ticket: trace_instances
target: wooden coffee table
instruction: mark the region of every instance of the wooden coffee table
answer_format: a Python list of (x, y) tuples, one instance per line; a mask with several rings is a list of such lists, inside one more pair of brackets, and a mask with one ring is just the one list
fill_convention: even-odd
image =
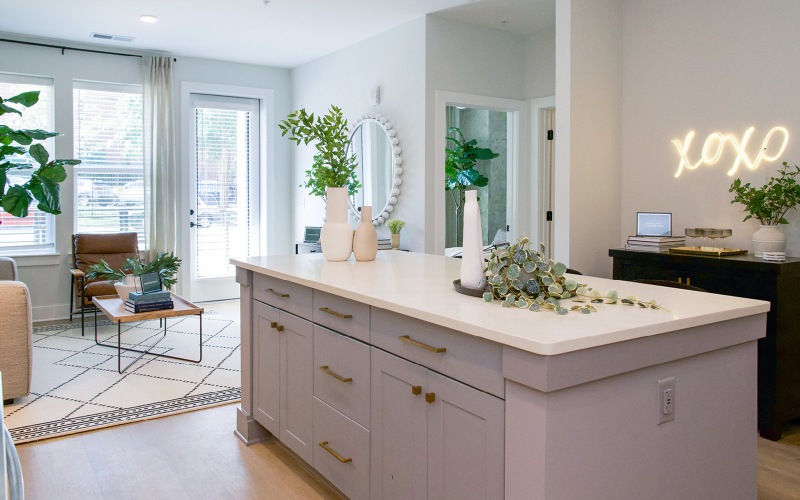
[[(108, 347), (116, 347), (118, 360), (118, 372), (122, 373), (146, 354), (173, 359), (198, 363), (202, 360), (202, 317), (204, 309), (176, 295), (171, 293), (174, 308), (156, 311), (133, 313), (126, 310), (124, 301), (115, 295), (93, 297), (92, 301), (95, 306), (94, 319), (95, 341), (97, 345)], [(200, 324), (199, 331), (199, 357), (197, 360), (151, 352), (167, 335), (167, 318), (180, 317), (189, 315), (199, 315)], [(164, 335), (156, 342), (145, 349), (125, 348), (121, 347), (121, 325), (125, 323), (152, 320), (155, 319), (164, 320)], [(97, 323), (97, 312), (98, 308), (113, 322), (118, 326), (117, 345), (103, 343), (98, 340)], [(142, 354), (124, 368), (121, 367), (121, 355), (123, 351), (137, 352)]]

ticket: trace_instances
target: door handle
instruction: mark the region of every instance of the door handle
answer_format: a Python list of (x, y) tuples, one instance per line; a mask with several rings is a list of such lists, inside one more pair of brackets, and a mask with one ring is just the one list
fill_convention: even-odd
[(198, 224), (194, 222), (190, 222), (190, 227), (199, 227), (197, 228), (205, 227), (200, 224)]

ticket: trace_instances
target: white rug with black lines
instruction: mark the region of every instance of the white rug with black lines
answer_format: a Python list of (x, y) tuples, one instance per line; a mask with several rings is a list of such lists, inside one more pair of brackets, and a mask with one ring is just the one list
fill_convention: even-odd
[[(85, 336), (81, 336), (80, 320), (67, 323), (33, 328), (33, 369), (31, 394), (3, 408), (5, 423), (17, 444), (239, 401), (240, 397), (240, 332), (237, 301), (220, 302), (202, 316), (202, 360), (197, 363), (154, 356), (146, 354), (121, 374), (117, 370), (117, 348), (96, 345), (92, 320), (87, 321)], [(198, 359), (200, 346), (199, 316), (185, 316), (168, 320), (166, 336), (158, 320), (122, 324), (122, 347), (141, 349), (161, 340), (152, 351), (192, 359)], [(98, 323), (98, 341), (117, 346), (117, 325), (103, 318)], [(139, 357), (140, 353), (122, 351), (122, 368)]]

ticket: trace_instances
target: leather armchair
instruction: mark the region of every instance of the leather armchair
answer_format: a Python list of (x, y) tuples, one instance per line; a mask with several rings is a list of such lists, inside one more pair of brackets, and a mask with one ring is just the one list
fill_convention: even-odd
[(0, 372), (2, 372), (2, 385), (4, 402), (11, 401), (15, 398), (27, 396), (30, 392), (32, 364), (32, 326), (31, 303), (28, 289), (24, 282), (18, 281), (16, 265), (12, 259), (0, 257), (0, 316), (4, 325), (0, 329)]

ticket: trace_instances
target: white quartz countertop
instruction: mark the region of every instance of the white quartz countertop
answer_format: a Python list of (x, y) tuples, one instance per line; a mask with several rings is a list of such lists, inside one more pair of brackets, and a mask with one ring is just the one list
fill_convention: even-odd
[[(576, 281), (604, 292), (615, 289), (621, 297), (634, 295), (643, 300), (654, 300), (665, 309), (655, 310), (620, 304), (611, 305), (595, 304), (599, 312), (586, 315), (575, 312), (560, 316), (550, 311), (536, 312), (514, 308), (502, 308), (498, 300), (488, 304), (481, 298), (462, 295), (454, 290), (453, 281), (460, 277), (460, 260), (436, 255), (396, 251), (379, 251), (376, 260), (371, 262), (327, 262), (322, 254), (262, 256), (230, 260), (235, 266), (289, 281), (490, 340), (540, 355), (553, 355), (769, 312), (770, 303), (762, 301), (585, 276), (575, 276)], [(754, 338), (763, 337), (766, 332), (757, 332)], [(572, 300), (564, 300), (564, 305), (570, 307)]]

